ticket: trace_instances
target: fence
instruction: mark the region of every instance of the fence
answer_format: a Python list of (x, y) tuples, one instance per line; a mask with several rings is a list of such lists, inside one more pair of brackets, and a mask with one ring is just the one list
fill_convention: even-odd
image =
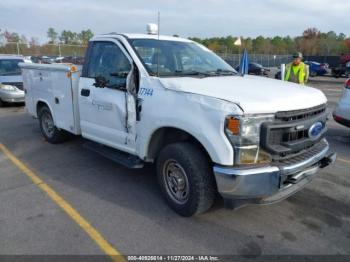
[[(253, 62), (258, 63), (264, 66), (265, 67), (277, 67), (281, 65), (282, 64), (288, 63), (291, 61), (292, 57), (291, 55), (277, 55), (261, 54), (257, 54), (251, 53), (253, 54), (248, 54), (249, 58), (249, 62)], [(241, 54), (229, 54), (219, 53), (218, 55), (222, 58), (233, 67), (237, 67), (238, 66), (240, 62)]]
[(15, 54), (27, 56), (84, 56), (86, 48), (86, 46), (82, 45), (60, 44), (47, 44), (41, 45), (27, 44), (23, 44), (15, 42), (7, 42), (6, 44), (0, 45), (0, 54)]
[[(23, 44), (15, 42), (8, 42), (8, 43), (0, 45), (0, 54), (17, 54), (27, 56), (60, 56), (83, 57), (85, 53), (86, 46), (82, 45), (60, 44), (47, 44), (41, 45), (27, 44)], [(249, 61), (258, 63), (266, 67), (277, 67), (283, 64), (289, 63), (292, 59), (292, 56), (288, 54), (284, 55), (279, 55), (261, 54), (249, 53)], [(322, 63), (328, 63), (332, 67), (338, 65), (340, 57), (338, 56), (305, 56), (305, 60), (314, 61)], [(239, 65), (241, 54), (219, 53), (217, 54), (235, 68)]]

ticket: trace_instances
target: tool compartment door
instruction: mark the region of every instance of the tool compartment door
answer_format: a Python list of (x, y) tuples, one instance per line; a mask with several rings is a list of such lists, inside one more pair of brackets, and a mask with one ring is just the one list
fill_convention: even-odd
[(72, 74), (70, 71), (60, 70), (50, 72), (46, 81), (48, 85), (51, 85), (53, 95), (52, 100), (52, 107), (54, 112), (55, 124), (57, 128), (60, 128), (68, 131), (74, 133), (76, 128), (75, 125), (74, 109), (73, 102), (74, 104), (73, 93), (73, 89)]

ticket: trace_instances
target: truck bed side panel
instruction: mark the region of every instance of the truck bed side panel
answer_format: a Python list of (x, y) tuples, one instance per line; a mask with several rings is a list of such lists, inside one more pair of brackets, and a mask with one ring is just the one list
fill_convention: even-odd
[(24, 80), (24, 85), (27, 92), (26, 97), (28, 111), (32, 116), (37, 116), (37, 106), (39, 102), (44, 102), (50, 108), (54, 121), (56, 127), (70, 132), (76, 134), (80, 134), (80, 123), (78, 105), (78, 85), (80, 72), (71, 72), (70, 66), (66, 65), (47, 65), (35, 64), (27, 65), (21, 64)]

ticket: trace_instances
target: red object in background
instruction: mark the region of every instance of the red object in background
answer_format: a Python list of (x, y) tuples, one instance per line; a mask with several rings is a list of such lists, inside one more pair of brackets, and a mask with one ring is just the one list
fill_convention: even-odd
[(350, 54), (346, 54), (348, 55), (342, 55), (340, 58), (340, 64), (344, 64), (350, 61)]
[(346, 80), (348, 81), (345, 82), (345, 88), (350, 89), (350, 78)]

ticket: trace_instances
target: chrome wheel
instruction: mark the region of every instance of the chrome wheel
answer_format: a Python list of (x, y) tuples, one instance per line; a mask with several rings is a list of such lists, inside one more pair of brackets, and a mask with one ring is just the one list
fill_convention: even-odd
[(172, 160), (168, 160), (164, 163), (163, 172), (163, 177), (167, 192), (173, 201), (179, 204), (184, 204), (188, 201), (189, 195), (189, 184), (188, 179), (186, 173), (179, 163), (175, 160), (171, 159)]
[(54, 127), (55, 128), (51, 114), (46, 111), (44, 111), (41, 117), (41, 122), (42, 128), (44, 132), (47, 137), (53, 137), (55, 129), (54, 131)]

